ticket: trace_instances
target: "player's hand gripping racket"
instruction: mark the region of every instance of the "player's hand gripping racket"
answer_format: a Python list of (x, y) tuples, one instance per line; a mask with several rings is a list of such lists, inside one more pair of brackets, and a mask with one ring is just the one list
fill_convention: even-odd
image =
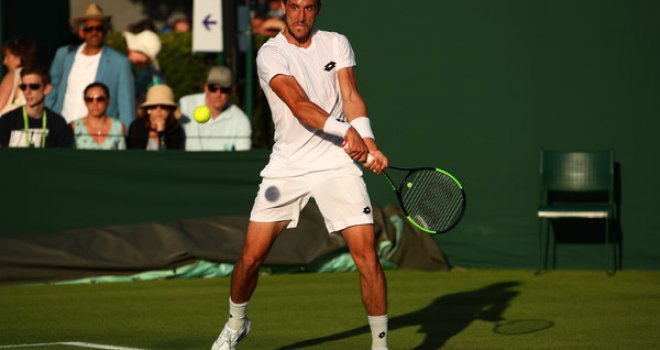
[[(454, 176), (442, 169), (430, 167), (410, 168), (399, 167), (390, 165), (388, 169), (403, 173), (403, 177), (397, 186), (386, 170), (383, 174), (393, 189), (402, 208), (408, 220), (415, 226), (421, 230), (431, 234), (444, 233), (455, 227), (460, 221), (464, 213), (466, 205), (465, 193), (461, 184)], [(371, 155), (369, 155), (366, 163), (371, 162)], [(347, 144), (342, 145), (347, 148)]]

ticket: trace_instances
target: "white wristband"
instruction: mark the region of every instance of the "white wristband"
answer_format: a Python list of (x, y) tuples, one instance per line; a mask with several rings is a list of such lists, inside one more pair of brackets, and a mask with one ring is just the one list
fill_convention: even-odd
[(323, 130), (326, 133), (340, 137), (344, 138), (347, 132), (351, 126), (347, 123), (342, 122), (338, 121), (332, 117), (328, 117), (328, 118), (324, 125)]
[(362, 138), (371, 138), (375, 140), (375, 137), (371, 128), (370, 123), (370, 119), (365, 116), (353, 119), (350, 123), (353, 128), (355, 128)]

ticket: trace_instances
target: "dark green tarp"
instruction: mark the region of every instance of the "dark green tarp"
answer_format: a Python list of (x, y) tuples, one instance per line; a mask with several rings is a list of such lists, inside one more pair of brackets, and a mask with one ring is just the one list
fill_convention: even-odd
[[(239, 255), (242, 247), (248, 216), (218, 216), (202, 219), (181, 220), (168, 224), (151, 223), (112, 226), (101, 228), (69, 230), (58, 234), (0, 236), (0, 283), (19, 283), (52, 282), (84, 278), (93, 276), (128, 275), (146, 271), (179, 267), (200, 260), (233, 263)], [(344, 241), (339, 234), (328, 234), (324, 226), (322, 216), (312, 201), (303, 211), (298, 228), (287, 230), (277, 239), (265, 263), (266, 266), (288, 267), (290, 271), (314, 271), (314, 266), (347, 251)], [(433, 269), (449, 269), (446, 260), (438, 247), (430, 236), (414, 228), (405, 221), (398, 208), (390, 207), (385, 210), (376, 207), (375, 216), (378, 243), (388, 243), (387, 256), (380, 256), (402, 268)]]

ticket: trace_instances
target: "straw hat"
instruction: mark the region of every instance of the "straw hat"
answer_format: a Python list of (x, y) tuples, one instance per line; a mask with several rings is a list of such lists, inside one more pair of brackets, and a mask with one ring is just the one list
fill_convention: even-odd
[(81, 22), (88, 20), (97, 20), (105, 22), (107, 24), (112, 17), (108, 15), (104, 15), (102, 8), (98, 4), (94, 3), (90, 3), (86, 8), (84, 12), (81, 16), (71, 18), (71, 24), (74, 29), (77, 29)]
[(174, 116), (177, 120), (181, 117), (181, 113), (180, 109), (178, 105), (175, 101), (173, 92), (171, 88), (166, 85), (161, 84), (152, 86), (147, 92), (146, 98), (145, 102), (140, 105), (140, 109), (143, 113), (147, 107), (151, 106), (162, 105), (176, 107), (174, 112)]
[(134, 34), (130, 32), (124, 32), (123, 34), (126, 39), (128, 49), (131, 50), (140, 52), (146, 55), (150, 59), (156, 70), (159, 70), (159, 66), (157, 56), (161, 49), (162, 44), (158, 35), (152, 31), (148, 30), (145, 30), (137, 34)]

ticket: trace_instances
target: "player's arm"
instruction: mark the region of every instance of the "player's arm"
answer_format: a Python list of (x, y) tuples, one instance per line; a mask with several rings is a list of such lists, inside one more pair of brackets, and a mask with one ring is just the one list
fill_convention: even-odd
[(344, 138), (348, 141), (354, 151), (348, 153), (352, 159), (365, 162), (368, 150), (357, 131), (353, 128), (345, 124), (346, 132), (340, 131), (333, 132), (329, 129), (336, 123), (344, 124), (334, 120), (320, 107), (309, 99), (305, 92), (294, 77), (287, 75), (280, 74), (272, 78), (270, 82), (270, 87), (278, 96), (290, 109), (294, 115), (303, 125), (328, 132)]
[[(360, 131), (360, 129), (366, 127), (368, 132), (363, 132), (362, 139), (368, 149), (369, 154), (373, 157), (373, 160), (364, 166), (368, 169), (379, 173), (388, 166), (388, 160), (386, 156), (378, 150), (373, 134), (370, 129), (368, 115), (366, 105), (358, 90), (355, 75), (352, 67), (347, 67), (339, 70), (338, 73), (339, 84), (342, 98), (344, 113), (348, 121)], [(349, 154), (353, 150), (349, 149)]]

